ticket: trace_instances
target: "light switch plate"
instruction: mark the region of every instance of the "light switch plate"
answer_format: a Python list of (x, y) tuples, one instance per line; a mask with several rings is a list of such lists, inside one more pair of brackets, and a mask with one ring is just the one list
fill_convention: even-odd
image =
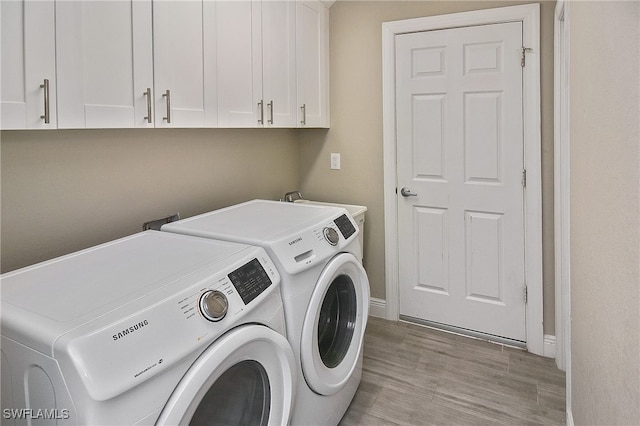
[(340, 170), (341, 168), (341, 160), (340, 153), (331, 153), (331, 163), (330, 165), (332, 170)]

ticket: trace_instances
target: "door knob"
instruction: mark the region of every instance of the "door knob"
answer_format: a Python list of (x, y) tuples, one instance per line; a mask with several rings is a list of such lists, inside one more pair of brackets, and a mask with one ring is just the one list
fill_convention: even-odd
[(412, 196), (416, 196), (419, 194), (413, 193), (411, 192), (409, 188), (405, 187), (403, 187), (400, 192), (402, 196), (407, 197)]

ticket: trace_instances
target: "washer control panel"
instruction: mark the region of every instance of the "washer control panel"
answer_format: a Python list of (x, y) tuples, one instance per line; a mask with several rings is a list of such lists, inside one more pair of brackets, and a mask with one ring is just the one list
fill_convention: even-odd
[(208, 290), (200, 296), (199, 307), (202, 314), (206, 319), (215, 322), (219, 321), (225, 317), (228, 310), (229, 303), (227, 297), (221, 292), (217, 290)]
[(206, 278), (199, 286), (187, 292), (177, 301), (186, 320), (197, 317), (213, 322), (218, 322), (230, 316), (232, 317), (246, 310), (246, 307), (262, 294), (270, 289), (274, 283), (278, 281), (279, 277), (272, 262), (264, 256), (259, 256), (227, 270)]
[(270, 286), (272, 282), (264, 268), (257, 258), (228, 274), (229, 279), (235, 288), (245, 304), (248, 304)]

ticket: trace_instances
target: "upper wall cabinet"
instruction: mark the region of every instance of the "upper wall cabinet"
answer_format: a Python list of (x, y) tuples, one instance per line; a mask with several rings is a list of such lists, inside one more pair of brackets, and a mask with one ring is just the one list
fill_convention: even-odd
[(295, 2), (287, 1), (254, 1), (216, 1), (218, 105), (218, 126), (223, 127), (296, 127), (295, 30)]
[(0, 1), (1, 60), (0, 129), (37, 129), (56, 128), (55, 32), (54, 27), (54, 2), (50, 1)]
[(54, 0), (13, 0), (0, 2), (2, 41), (1, 129), (57, 128), (244, 127), (329, 127), (328, 86), (328, 11), (320, 1), (261, 0), (174, 0)]
[(296, 51), (297, 69), (297, 91), (299, 110), (299, 122), (301, 127), (329, 127), (330, 121), (329, 96), (329, 67), (328, 10), (320, 1), (301, 1), (297, 3), (296, 17), (296, 29), (297, 47)]
[(150, 114), (151, 91), (153, 79), (151, 1), (132, 0), (128, 1), (56, 1), (56, 34), (58, 89), (58, 128), (110, 128), (153, 127)]
[(156, 127), (213, 127), (217, 126), (215, 54), (216, 47), (215, 16), (215, 3), (211, 1), (174, 1), (158, 0), (153, 3), (153, 21), (155, 117)]
[(205, 39), (205, 24), (215, 22), (215, 17), (204, 15), (216, 10), (201, 1), (157, 1), (153, 3), (148, 0), (131, 0), (127, 1), (57, 1), (56, 6), (58, 93), (58, 128), (206, 127), (216, 125), (215, 100), (215, 76), (210, 58), (214, 55), (214, 39)]

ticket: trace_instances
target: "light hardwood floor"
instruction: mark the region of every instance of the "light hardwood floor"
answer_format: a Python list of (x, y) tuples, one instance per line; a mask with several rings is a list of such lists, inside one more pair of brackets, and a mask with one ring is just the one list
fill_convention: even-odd
[(554, 360), (533, 355), (524, 351), (411, 324), (389, 321), (377, 318), (369, 318), (365, 337), (362, 381), (354, 399), (341, 422), (340, 426), (363, 425), (555, 425), (565, 424), (565, 373), (556, 368)]

